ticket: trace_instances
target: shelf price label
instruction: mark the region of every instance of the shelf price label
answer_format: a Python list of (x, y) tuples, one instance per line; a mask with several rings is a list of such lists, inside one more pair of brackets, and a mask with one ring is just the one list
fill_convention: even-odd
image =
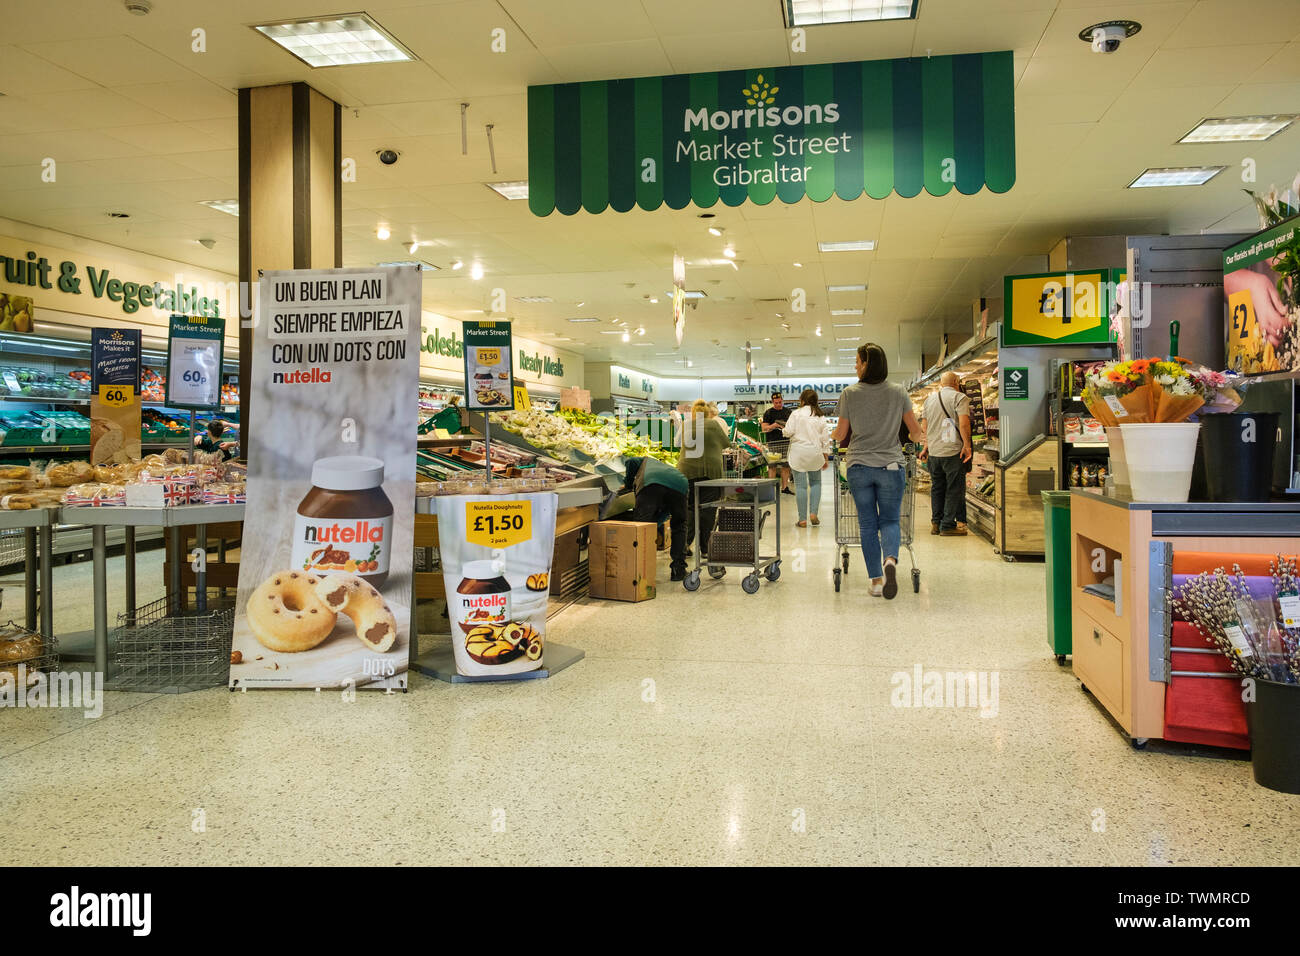
[(470, 543), (492, 548), (507, 548), (532, 539), (532, 501), (475, 501), (466, 503), (466, 539)]
[(101, 385), (98, 394), (99, 402), (106, 407), (117, 408), (129, 407), (135, 403), (135, 389), (128, 385)]

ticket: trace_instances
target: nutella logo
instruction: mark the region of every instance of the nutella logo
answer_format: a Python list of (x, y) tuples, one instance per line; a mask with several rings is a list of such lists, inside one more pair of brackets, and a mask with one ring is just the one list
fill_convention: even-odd
[(272, 384), (315, 384), (331, 382), (332, 375), (330, 371), (323, 370), (317, 367), (307, 370), (296, 370), (288, 373), (276, 372), (272, 375)]
[(351, 525), (339, 523), (317, 525), (307, 524), (304, 529), (304, 540), (313, 543), (378, 543), (384, 540), (384, 526), (380, 524), (373, 525), (368, 521), (361, 521)]
[(506, 595), (502, 594), (487, 595), (470, 597), (466, 597), (462, 599), (462, 607), (467, 609), (480, 608), (498, 608), (505, 607), (508, 603)]

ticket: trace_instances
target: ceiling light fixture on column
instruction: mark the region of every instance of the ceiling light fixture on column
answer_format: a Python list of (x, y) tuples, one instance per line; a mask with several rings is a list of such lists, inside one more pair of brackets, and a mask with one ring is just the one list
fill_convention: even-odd
[(378, 240), (385, 241), (389, 239), (391, 235), (389, 228), (381, 225), (377, 228), (376, 233)]

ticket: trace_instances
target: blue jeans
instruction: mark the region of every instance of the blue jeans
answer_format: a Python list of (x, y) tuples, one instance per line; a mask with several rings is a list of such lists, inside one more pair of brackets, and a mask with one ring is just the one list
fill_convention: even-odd
[(808, 472), (792, 469), (795, 489), (798, 520), (802, 522), (807, 521), (810, 514), (817, 515), (821, 497), (821, 471), (812, 471)]
[(855, 464), (849, 467), (847, 475), (849, 487), (857, 508), (862, 550), (869, 575), (874, 579), (883, 577), (882, 557), (897, 560), (901, 542), (900, 519), (901, 504), (906, 485), (906, 472), (901, 464), (893, 469)]

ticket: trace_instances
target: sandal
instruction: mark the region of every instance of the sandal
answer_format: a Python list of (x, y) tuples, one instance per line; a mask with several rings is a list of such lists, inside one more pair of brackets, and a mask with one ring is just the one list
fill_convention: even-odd
[(806, 521), (798, 521), (795, 527), (804, 528), (808, 527)]
[(821, 525), (819, 519), (817, 515), (812, 515), (810, 519), (812, 525), (817, 526)]

